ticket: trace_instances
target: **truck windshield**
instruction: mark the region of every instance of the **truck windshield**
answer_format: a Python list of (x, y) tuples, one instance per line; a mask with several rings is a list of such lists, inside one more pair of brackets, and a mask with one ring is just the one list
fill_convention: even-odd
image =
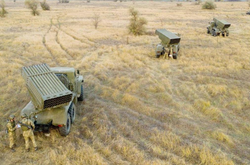
[(56, 73), (56, 75), (59, 79), (65, 86), (65, 87), (69, 89), (69, 85), (70, 81), (68, 79), (66, 74), (58, 73)]

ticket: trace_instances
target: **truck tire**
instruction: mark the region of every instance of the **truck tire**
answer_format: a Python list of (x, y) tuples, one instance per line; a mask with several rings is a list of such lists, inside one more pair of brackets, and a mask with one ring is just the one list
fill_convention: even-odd
[(72, 103), (72, 104), (69, 111), (70, 116), (71, 120), (71, 124), (73, 124), (75, 120), (76, 116), (76, 107), (74, 103)]
[(207, 34), (210, 34), (210, 32), (208, 28), (207, 30)]
[(212, 32), (212, 36), (217, 36), (216, 32), (215, 31), (214, 29)]
[(83, 87), (81, 84), (81, 93), (79, 97), (78, 96), (78, 101), (83, 101), (84, 100), (84, 96)]
[(173, 54), (173, 59), (177, 59), (177, 54)]
[(159, 58), (160, 56), (161, 55), (156, 55), (156, 58)]
[(71, 127), (71, 120), (70, 115), (71, 114), (67, 113), (67, 120), (66, 125), (65, 125), (61, 127), (59, 127), (59, 131), (62, 137), (63, 136), (67, 136), (69, 134)]
[(164, 55), (165, 53), (164, 49), (161, 53), (161, 55)]

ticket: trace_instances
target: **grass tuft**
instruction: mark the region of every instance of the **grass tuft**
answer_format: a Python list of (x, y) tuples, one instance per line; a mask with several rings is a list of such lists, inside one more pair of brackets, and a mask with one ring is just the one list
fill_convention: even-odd
[(216, 6), (212, 0), (207, 0), (209, 1), (204, 1), (206, 2), (202, 5), (202, 9), (215, 9), (216, 7)]
[(211, 105), (210, 101), (206, 101), (202, 99), (199, 99), (195, 101), (194, 106), (198, 111), (203, 113), (205, 115), (210, 117), (214, 120), (218, 120), (219, 118), (220, 116), (221, 118), (222, 114), (221, 110), (215, 107), (211, 106)]

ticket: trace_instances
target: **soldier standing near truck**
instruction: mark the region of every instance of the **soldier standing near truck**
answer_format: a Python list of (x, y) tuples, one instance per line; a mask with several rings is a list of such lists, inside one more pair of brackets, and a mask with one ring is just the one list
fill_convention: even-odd
[(22, 114), (21, 117), (22, 117), (22, 121), (18, 123), (22, 124), (21, 125), (21, 128), (23, 132), (23, 136), (25, 141), (25, 148), (28, 153), (30, 151), (29, 144), (29, 140), (30, 138), (33, 144), (33, 146), (36, 152), (38, 149), (37, 144), (36, 144), (34, 135), (33, 131), (35, 128), (35, 126), (33, 122), (29, 119), (28, 118), (26, 114)]
[(15, 144), (16, 142), (16, 131), (15, 133), (16, 129), (15, 117), (14, 115), (10, 115), (9, 118), (7, 125), (7, 129), (9, 140), (9, 144), (10, 142), (9, 146), (12, 151), (15, 152), (14, 146), (17, 144)]

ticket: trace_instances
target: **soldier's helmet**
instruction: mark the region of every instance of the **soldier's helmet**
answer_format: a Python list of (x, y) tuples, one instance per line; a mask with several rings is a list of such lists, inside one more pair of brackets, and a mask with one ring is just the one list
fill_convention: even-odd
[(15, 117), (15, 115), (11, 114), (9, 117), (10, 120), (13, 120)]
[(27, 118), (27, 115), (24, 113), (22, 113), (21, 116), (21, 118)]

